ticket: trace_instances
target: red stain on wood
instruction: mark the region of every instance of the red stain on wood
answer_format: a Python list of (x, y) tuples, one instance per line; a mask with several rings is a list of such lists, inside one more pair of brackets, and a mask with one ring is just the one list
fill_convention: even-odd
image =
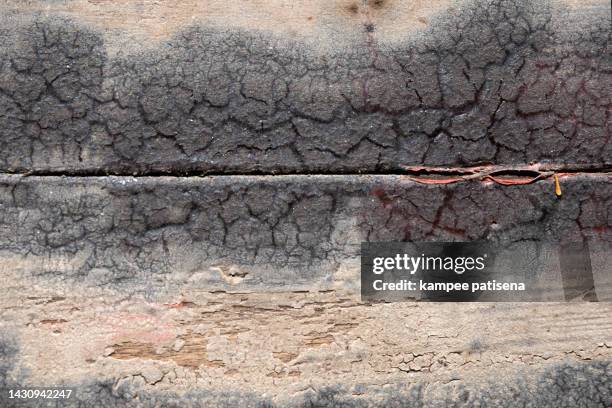
[(483, 178), (483, 180), (489, 180), (501, 185), (508, 186), (517, 185), (521, 185), (530, 184), (540, 179), (540, 175), (532, 178), (516, 177), (518, 178), (501, 177), (497, 177), (489, 175)]

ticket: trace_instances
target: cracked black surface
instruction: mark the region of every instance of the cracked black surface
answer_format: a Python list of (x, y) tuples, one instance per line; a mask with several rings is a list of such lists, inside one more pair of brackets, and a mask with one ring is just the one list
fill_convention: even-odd
[[(523, 241), (576, 242), (588, 241), (610, 247), (612, 243), (612, 186), (609, 176), (576, 176), (563, 179), (563, 199), (556, 197), (550, 179), (527, 185), (507, 186), (471, 181), (445, 185), (420, 184), (400, 176), (243, 176), (194, 178), (70, 177), (40, 177), (0, 176), (0, 252), (6, 260), (17, 258), (27, 266), (22, 277), (66, 284), (80, 283), (93, 287), (149, 294), (183, 285), (210, 290), (227, 288), (227, 274), (242, 276), (236, 287), (285, 288), (329, 284), (341, 262), (359, 258), (361, 241), (462, 241), (484, 240), (505, 245)], [(12, 269), (21, 270), (17, 263)]]
[(404, 165), (458, 166), (483, 163), (522, 164), (534, 161), (609, 166), (612, 162), (610, 116), (612, 79), (609, 12), (575, 21), (563, 9), (530, 0), (474, 1), (436, 19), (424, 35), (393, 45), (377, 43), (376, 30), (355, 41), (355, 47), (324, 53), (309, 45), (253, 31), (220, 31), (202, 26), (187, 28), (157, 50), (132, 55), (108, 56), (102, 35), (74, 21), (33, 16), (32, 24), (0, 28), (0, 171), (66, 174), (107, 174), (346, 173), (397, 171)]

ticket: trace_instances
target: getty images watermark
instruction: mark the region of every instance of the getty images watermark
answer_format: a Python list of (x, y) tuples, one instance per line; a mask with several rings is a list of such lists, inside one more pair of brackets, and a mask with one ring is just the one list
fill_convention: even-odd
[[(414, 243), (408, 242), (362, 243), (361, 288), (362, 299), (366, 301), (391, 301), (414, 300), (443, 301), (544, 301), (568, 300), (568, 289), (587, 300), (594, 300), (595, 290), (589, 261), (588, 268), (572, 268), (571, 280), (559, 266), (559, 247), (553, 244), (529, 241), (509, 244), (505, 246), (484, 242), (432, 242)], [(576, 259), (588, 261), (588, 247), (586, 257), (583, 250), (577, 252)], [(575, 270), (584, 271), (576, 274)]]

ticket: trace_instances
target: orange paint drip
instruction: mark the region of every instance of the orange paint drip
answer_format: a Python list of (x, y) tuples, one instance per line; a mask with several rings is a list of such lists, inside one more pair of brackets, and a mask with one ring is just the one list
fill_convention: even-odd
[(560, 186), (559, 179), (556, 173), (554, 174), (555, 190), (555, 194), (559, 197), (563, 196), (562, 195), (561, 187)]

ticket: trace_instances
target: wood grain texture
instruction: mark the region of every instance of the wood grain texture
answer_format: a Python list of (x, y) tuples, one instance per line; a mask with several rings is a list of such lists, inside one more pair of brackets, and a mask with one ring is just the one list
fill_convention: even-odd
[(609, 360), (612, 356), (612, 304), (420, 304), (410, 303), (369, 305), (361, 303), (352, 296), (335, 291), (303, 293), (199, 293), (197, 303), (185, 297), (174, 304), (156, 304), (117, 299), (91, 300), (70, 297), (49, 302), (49, 298), (30, 298), (17, 308), (4, 304), (3, 319), (20, 327), (20, 365), (32, 371), (28, 381), (35, 383), (78, 382), (87, 377), (113, 376), (117, 382), (134, 381), (144, 372), (146, 387), (174, 391), (199, 386), (202, 378), (211, 390), (255, 391), (259, 394), (270, 394), (280, 401), (311, 387), (318, 389), (328, 385), (361, 383), (380, 386), (405, 381), (485, 383), (493, 380), (567, 361)]

